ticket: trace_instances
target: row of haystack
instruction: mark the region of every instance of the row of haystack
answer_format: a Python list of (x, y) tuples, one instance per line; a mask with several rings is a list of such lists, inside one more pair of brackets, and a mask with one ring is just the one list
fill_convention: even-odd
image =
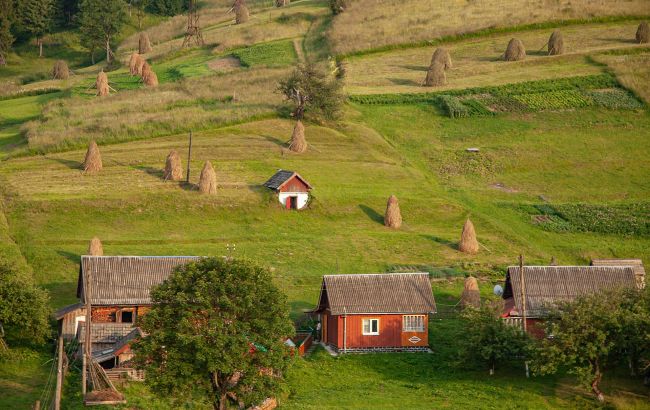
[[(168, 155), (166, 159), (163, 177), (165, 181), (183, 181), (183, 171), (180, 156), (176, 150), (172, 150)], [(200, 174), (198, 186), (199, 192), (206, 194), (217, 194), (217, 188), (216, 173), (210, 161), (206, 161)]]
[[(434, 51), (427, 73), (425, 80), (423, 85), (428, 87), (441, 86), (446, 84), (446, 71), (452, 67), (451, 57), (448, 50), (443, 48), (439, 48)], [(516, 38), (512, 38), (509, 42), (503, 56), (504, 61), (520, 61), (526, 59), (526, 50), (522, 41)], [(548, 55), (559, 55), (564, 54), (565, 50), (564, 39), (560, 30), (555, 30), (549, 38), (547, 45)], [(650, 29), (648, 23), (644, 21), (638, 27), (636, 34), (636, 43), (648, 43), (650, 40)]]
[(134, 52), (131, 56), (129, 62), (129, 71), (132, 76), (140, 76), (142, 80), (145, 85), (150, 87), (154, 87), (158, 85), (158, 79), (156, 74), (151, 67), (146, 61), (140, 54)]
[[(458, 247), (459, 251), (470, 254), (478, 253), (479, 249), (479, 244), (477, 240), (476, 233), (474, 226), (470, 219), (468, 218), (465, 223), (462, 230), (461, 237)], [(402, 218), (398, 200), (395, 195), (391, 195), (388, 199), (384, 219), (384, 225), (389, 228), (398, 229), (402, 226)]]

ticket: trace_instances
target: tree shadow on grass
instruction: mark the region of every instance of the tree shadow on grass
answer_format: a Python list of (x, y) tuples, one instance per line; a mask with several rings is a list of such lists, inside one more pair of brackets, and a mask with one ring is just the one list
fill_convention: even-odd
[(373, 221), (382, 225), (384, 224), (384, 216), (368, 206), (367, 205), (359, 204), (359, 208)]
[(434, 235), (427, 235), (425, 234), (420, 236), (424, 238), (448, 247), (454, 250), (458, 250), (458, 245), (457, 243)]
[(286, 148), (287, 147), (287, 143), (286, 141), (282, 141), (278, 138), (273, 136), (267, 135), (263, 135), (262, 137), (269, 142), (270, 142), (282, 148)]
[(44, 157), (48, 160), (60, 163), (70, 169), (81, 170), (83, 165), (81, 162), (70, 160), (68, 160), (61, 158), (46, 157), (48, 156)]
[(396, 85), (417, 86), (421, 85), (422, 84), (418, 82), (413, 80), (398, 78), (388, 78), (389, 81)]
[(68, 251), (60, 250), (55, 251), (61, 256), (65, 258), (74, 263), (80, 263), (80, 255)]
[(429, 67), (428, 66), (420, 65), (401, 65), (397, 67), (409, 70), (416, 71), (427, 71)]
[(638, 44), (634, 37), (626, 38), (613, 38), (609, 37), (611, 38), (599, 38), (596, 40), (611, 42), (615, 42), (629, 44)]

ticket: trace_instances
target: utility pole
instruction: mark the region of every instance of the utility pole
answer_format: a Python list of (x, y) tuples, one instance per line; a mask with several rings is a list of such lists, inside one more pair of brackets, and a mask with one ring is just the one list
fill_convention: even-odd
[(87, 390), (87, 374), (88, 366), (91, 366), (92, 355), (91, 340), (91, 297), (90, 272), (84, 271), (84, 295), (86, 312), (85, 325), (85, 339), (83, 359), (82, 368), (83, 366), (82, 375), (82, 393), (85, 397)]
[(60, 410), (61, 395), (63, 374), (63, 338), (61, 333), (58, 339), (58, 345), (57, 349), (58, 353), (57, 364), (57, 381), (56, 386), (54, 406), (54, 410)]
[[(525, 334), (527, 331), (527, 319), (526, 296), (525, 286), (524, 263), (524, 259), (523, 254), (520, 254), (519, 259), (520, 278), (521, 286), (522, 310), (522, 318), (523, 330)], [(525, 361), (525, 367), (526, 377), (528, 378), (530, 377), (528, 361)]]
[(192, 139), (192, 132), (190, 129), (189, 136), (189, 142), (188, 155), (187, 166), (186, 179), (186, 183), (189, 184), (190, 178), (190, 163), (191, 159)]

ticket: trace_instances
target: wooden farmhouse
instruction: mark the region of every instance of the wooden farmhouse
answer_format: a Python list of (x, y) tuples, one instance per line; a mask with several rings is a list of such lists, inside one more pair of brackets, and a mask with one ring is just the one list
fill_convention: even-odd
[(591, 266), (628, 266), (632, 267), (635, 273), (635, 277), (637, 282), (637, 286), (641, 287), (641, 288), (645, 287), (645, 269), (643, 263), (641, 259), (593, 259), (591, 262)]
[(428, 315), (437, 312), (428, 273), (392, 273), (381, 274), (324, 275), (318, 305), (313, 312), (319, 314), (321, 325), (322, 341), (342, 353), (376, 351), (427, 351), (429, 347), (428, 338)]
[(308, 204), (312, 187), (305, 179), (295, 172), (284, 170), (279, 170), (263, 185), (277, 193), (279, 201), (284, 208), (297, 210), (302, 209)]
[(623, 287), (638, 287), (634, 268), (630, 266), (524, 266), (524, 284), (522, 288), (522, 275), (518, 266), (510, 266), (507, 271), (503, 296), (505, 307), (502, 317), (511, 324), (523, 327), (524, 305), (523, 300), (525, 296), (525, 311), (527, 331), (534, 336), (543, 337), (544, 333), (541, 324), (550, 309), (557, 304), (574, 301), (577, 297)]
[(78, 280), (77, 295), (79, 303), (65, 307), (56, 313), (60, 331), (66, 341), (77, 341), (82, 347), (85, 342), (86, 302), (90, 304), (91, 337), (92, 358), (107, 369), (120, 367), (131, 359), (130, 342), (140, 336), (141, 332), (137, 325), (139, 318), (147, 313), (152, 304), (149, 294), (151, 287), (164, 281), (177, 266), (200, 259), (196, 257), (164, 256), (159, 257), (147, 256), (82, 256)]

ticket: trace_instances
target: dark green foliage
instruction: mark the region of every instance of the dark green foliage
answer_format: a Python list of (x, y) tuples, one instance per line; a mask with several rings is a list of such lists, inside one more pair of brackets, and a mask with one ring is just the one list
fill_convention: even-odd
[(58, 25), (63, 26), (70, 26), (74, 25), (74, 21), (79, 11), (80, 0), (56, 0), (56, 12), (55, 12)]
[(15, 11), (16, 15), (17, 30), (28, 37), (36, 37), (39, 48), (39, 56), (42, 56), (42, 38), (50, 29), (52, 25), (54, 14), (54, 0), (22, 0), (17, 2)]
[(176, 269), (166, 281), (152, 290), (151, 294), (154, 305), (151, 311), (142, 318), (141, 327), (148, 335), (135, 345), (137, 365), (147, 370), (147, 383), (157, 392), (171, 395), (180, 400), (198, 391), (205, 392), (217, 408), (224, 409), (233, 394), (245, 408), (258, 403), (277, 392), (285, 370), (290, 362), (289, 352), (283, 343), (284, 337), (292, 336), (293, 329), (286, 297), (275, 286), (269, 271), (244, 261), (209, 258)]
[(584, 94), (588, 98), (590, 98), (594, 105), (595, 105), (611, 109), (638, 109), (643, 107), (643, 104), (632, 94), (628, 91), (623, 89), (616, 88), (612, 89), (588, 91)]
[(650, 340), (650, 301), (649, 290), (640, 291), (636, 289), (629, 290), (617, 290), (581, 297), (572, 303), (562, 305), (553, 311), (547, 322), (546, 334), (552, 334), (553, 338), (543, 340), (533, 364), (533, 370), (540, 374), (553, 374), (564, 368), (576, 376), (585, 387), (589, 387), (601, 402), (604, 398), (599, 386), (605, 371), (609, 368), (632, 363), (635, 371), (638, 367), (638, 358), (648, 354), (648, 340)]
[[(2, 262), (0, 266), (0, 339), (6, 339), (11, 346), (11, 342), (20, 342), (26, 344), (39, 344), (45, 341), (50, 332), (49, 322), (48, 298), (46, 293), (35, 286), (30, 274), (20, 271), (15, 267)], [(1, 333), (4, 327), (4, 335)]]
[(348, 4), (349, 0), (329, 0), (329, 5), (331, 10), (334, 15), (341, 13), (348, 7)]
[[(4, 14), (0, 16), (0, 66), (6, 64), (6, 56), (11, 49), (14, 39), (11, 33), (11, 21), (7, 15)], [(3, 4), (0, 1), (0, 8)]]
[(463, 361), (466, 365), (479, 364), (493, 372), (497, 365), (521, 359), (527, 355), (531, 343), (528, 335), (519, 328), (507, 325), (500, 317), (502, 305), (496, 302), (484, 303), (479, 309), (468, 307), (461, 313), (465, 323), (466, 333), (461, 341)]
[(170, 16), (180, 14), (188, 8), (189, 2), (188, 0), (150, 0), (147, 6), (147, 10), (155, 14)]
[(278, 91), (282, 93), (288, 100), (293, 102), (295, 106), (293, 116), (298, 119), (302, 119), (305, 114), (318, 118), (329, 119), (335, 119), (339, 116), (342, 104), (344, 99), (342, 94), (340, 81), (330, 76), (314, 64), (310, 63), (299, 65), (287, 79), (281, 80), (278, 87)]
[(127, 14), (125, 10), (125, 3), (121, 0), (110, 1), (100, 0), (82, 0), (80, 7), (79, 20), (82, 37), (83, 42), (92, 53), (97, 47), (105, 47), (107, 62), (110, 62), (112, 54), (110, 42), (112, 38), (116, 35), (127, 21)]
[(459, 98), (452, 96), (446, 95), (442, 95), (439, 97), (440, 105), (448, 117), (455, 118), (468, 117), (470, 110), (463, 104)]

